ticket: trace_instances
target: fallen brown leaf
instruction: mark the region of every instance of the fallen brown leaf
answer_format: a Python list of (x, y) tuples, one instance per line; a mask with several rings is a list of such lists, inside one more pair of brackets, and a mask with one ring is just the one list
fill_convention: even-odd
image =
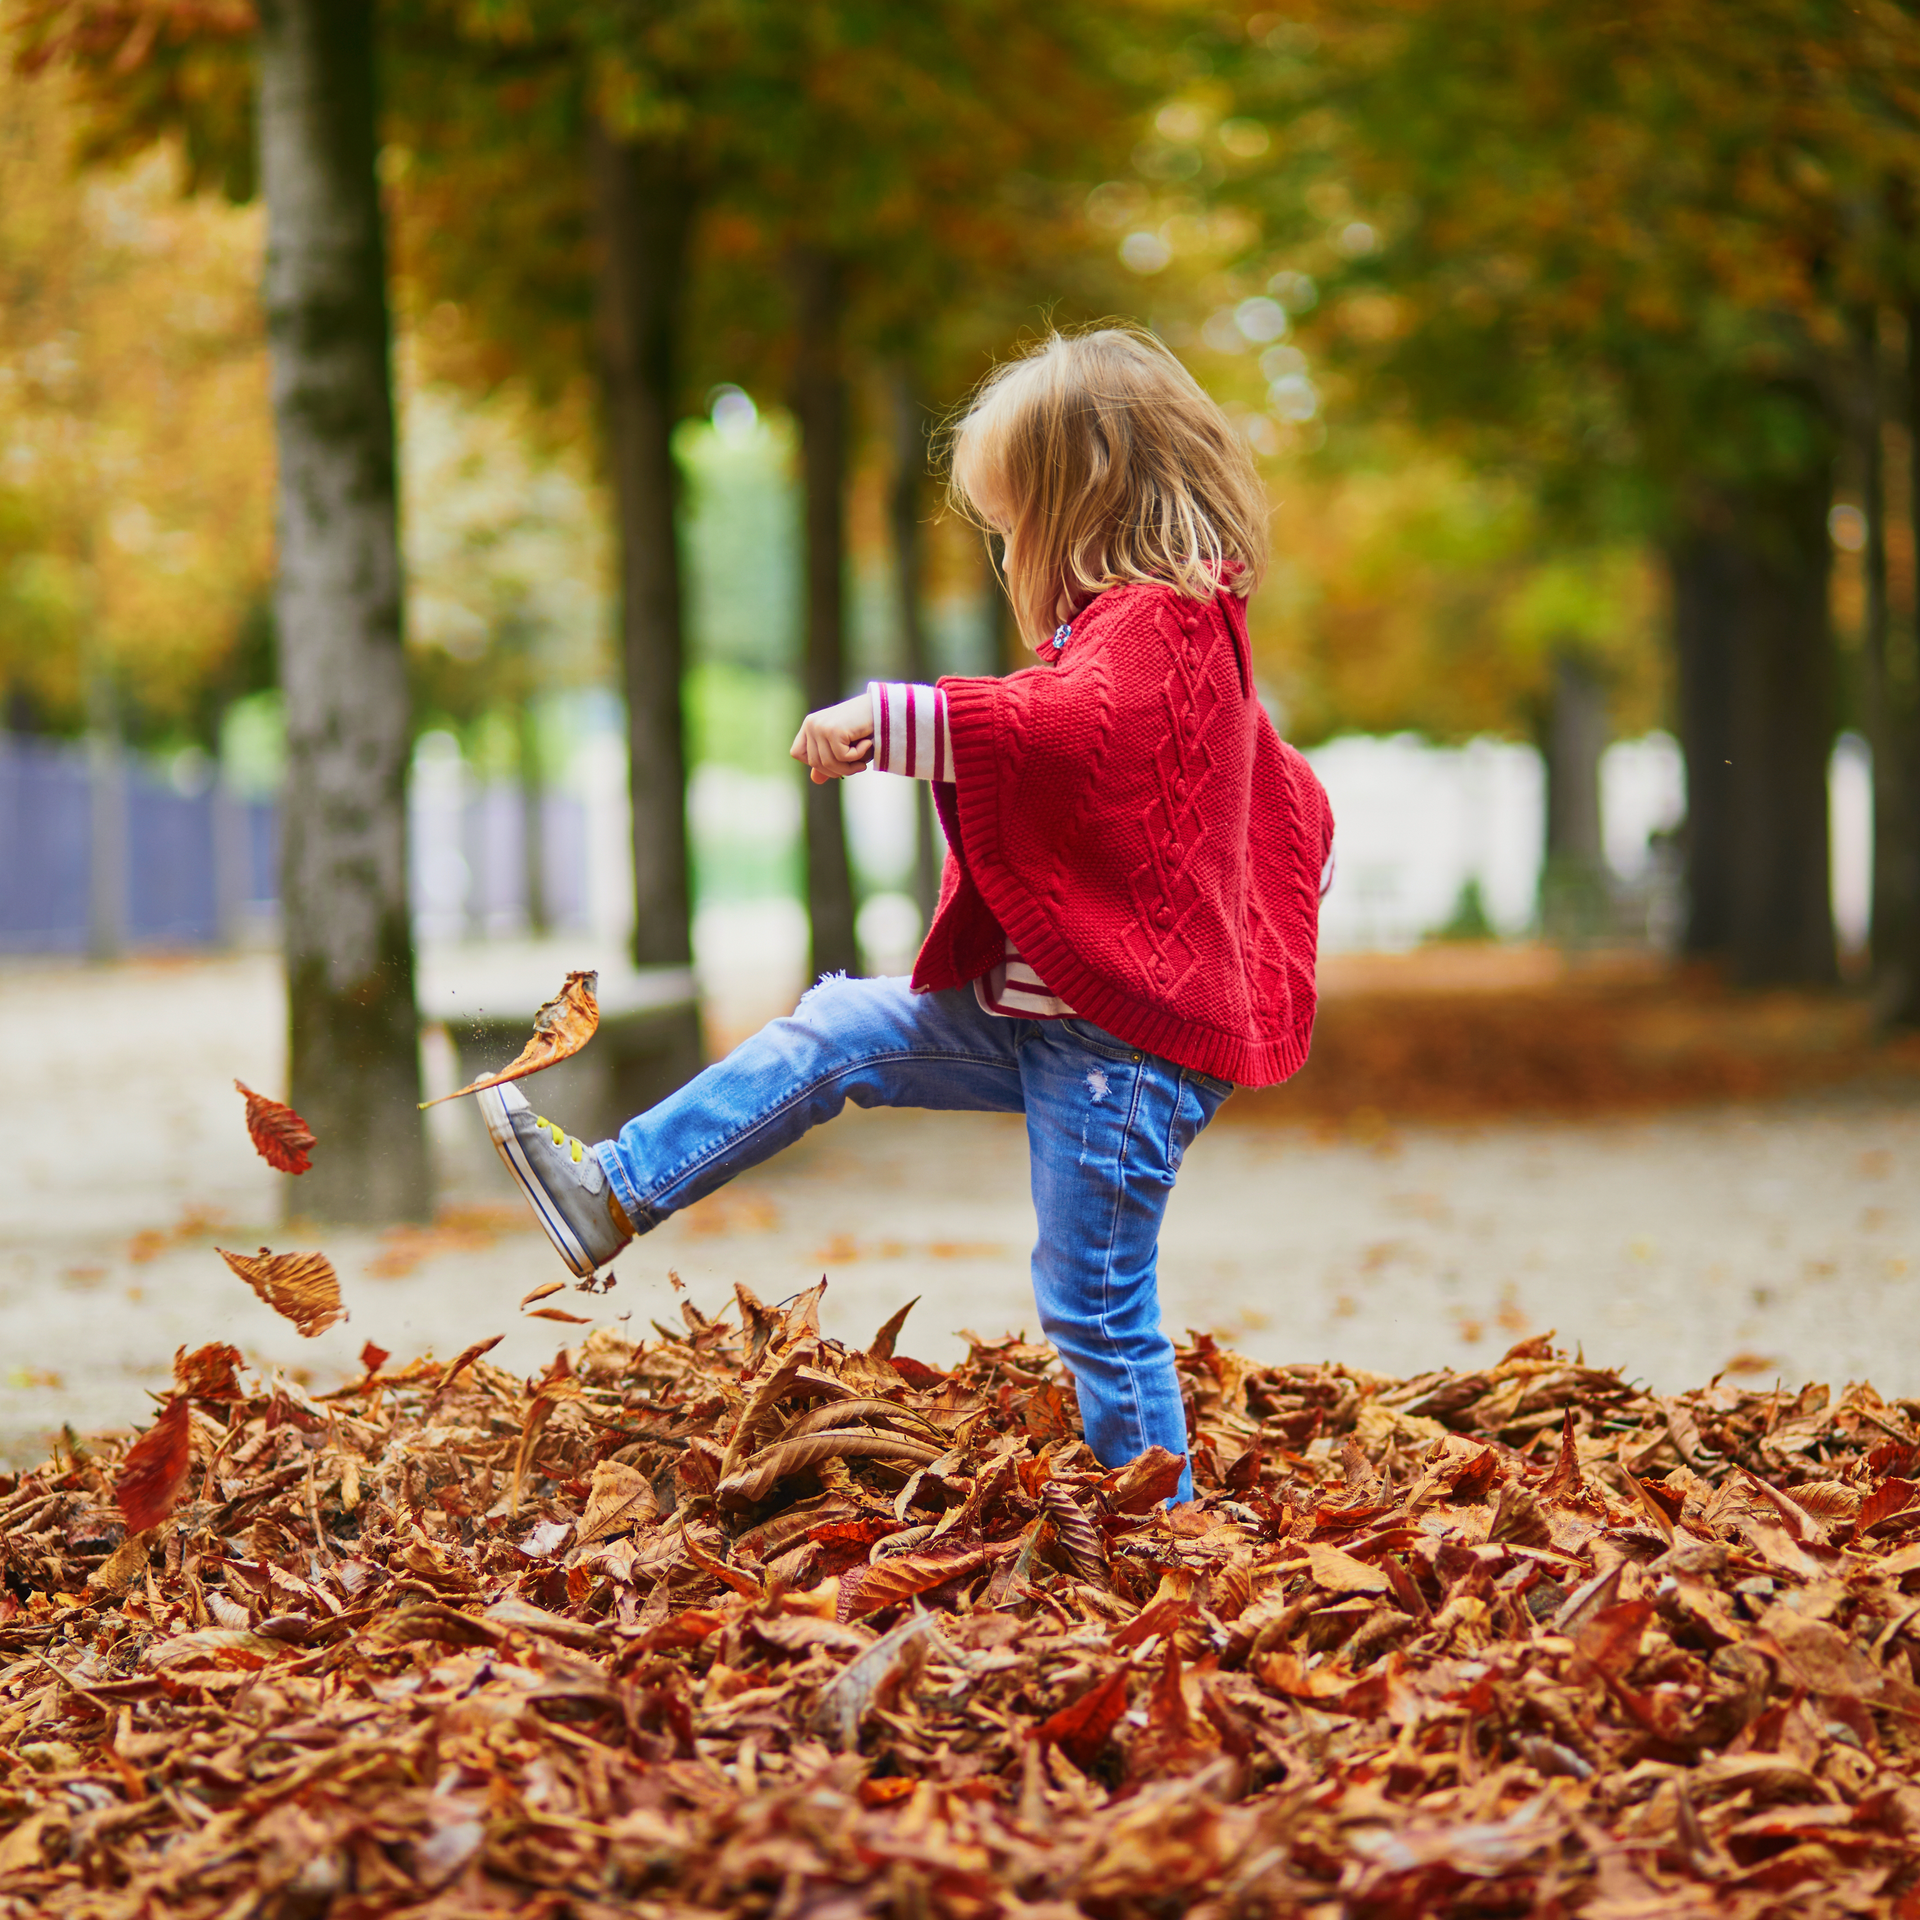
[(1049, 1348), (975, 1339), (951, 1370), (845, 1348), (818, 1332), (818, 1290), (770, 1307), (742, 1286), (736, 1320), (686, 1301), (655, 1339), (600, 1325), (531, 1381), (489, 1364), (479, 1341), (448, 1365), (363, 1353), (364, 1376), (314, 1398), (284, 1378), (254, 1383), (214, 1346), (179, 1356), (181, 1388), (144, 1436), (80, 1440), (0, 1493), (0, 1920), (200, 1920), (354, 1909), (439, 1920), (517, 1910), (705, 1915), (914, 1913), (928, 1920), (986, 1920), (996, 1912), (1469, 1920), (1495, 1914), (1833, 1920), (1910, 1905), (1920, 1780), (1920, 1448), (1906, 1438), (1920, 1409), (1862, 1388), (1747, 1393), (1732, 1384), (1661, 1398), (1531, 1339), (1480, 1371), (1396, 1381), (1335, 1366), (1262, 1365), (1197, 1336), (1175, 1356), (1193, 1427), (1194, 1502), (1169, 1510), (1181, 1462), (1165, 1453), (1105, 1473), (1084, 1446), (1070, 1388)]

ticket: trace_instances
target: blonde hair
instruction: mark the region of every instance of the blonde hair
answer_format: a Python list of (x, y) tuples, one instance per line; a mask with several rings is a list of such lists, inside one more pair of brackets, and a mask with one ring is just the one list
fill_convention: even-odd
[(1260, 582), (1268, 555), (1268, 502), (1247, 444), (1179, 360), (1155, 337), (1134, 327), (1109, 325), (1074, 334), (1049, 333), (1021, 355), (994, 367), (944, 434), (950, 506), (976, 525), (1007, 537), (1006, 587), (1022, 632), (1037, 647), (1089, 597), (1124, 582), (1163, 582), (1196, 600), (1209, 600), (1220, 587), (1244, 598)]

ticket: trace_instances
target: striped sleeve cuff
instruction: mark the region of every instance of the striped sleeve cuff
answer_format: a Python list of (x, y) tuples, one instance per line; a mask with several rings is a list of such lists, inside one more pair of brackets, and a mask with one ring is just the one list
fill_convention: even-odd
[(949, 732), (947, 698), (941, 689), (920, 684), (872, 682), (868, 689), (874, 716), (873, 770), (938, 781), (954, 778)]

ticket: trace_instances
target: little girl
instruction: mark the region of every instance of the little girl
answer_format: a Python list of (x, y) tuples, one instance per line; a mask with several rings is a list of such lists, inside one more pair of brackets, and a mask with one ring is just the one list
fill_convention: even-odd
[(1157, 1234), (1184, 1153), (1236, 1084), (1273, 1084), (1305, 1062), (1313, 1019), (1317, 913), (1333, 835), (1325, 794), (1300, 755), (1280, 741), (1252, 687), (1244, 604), (1266, 563), (1266, 498), (1242, 439), (1172, 354), (1147, 334), (1111, 328), (1047, 340), (990, 374), (951, 434), (950, 496), (956, 508), (1003, 537), (1006, 590), (1039, 664), (1004, 677), (946, 678), (937, 688), (883, 684), (805, 719), (792, 750), (818, 783), (871, 768), (931, 781), (949, 847), (939, 905), (910, 980), (824, 978), (794, 1010), (590, 1151), (532, 1111), (511, 1085), (479, 1095), (493, 1140), (571, 1270), (589, 1276), (630, 1240), (854, 1103), (1025, 1113), (1039, 1232), (1031, 1270), (1041, 1326), (1073, 1372), (1088, 1446), (1110, 1468), (1156, 1445), (1184, 1457), (1189, 1436), (1157, 1293)]

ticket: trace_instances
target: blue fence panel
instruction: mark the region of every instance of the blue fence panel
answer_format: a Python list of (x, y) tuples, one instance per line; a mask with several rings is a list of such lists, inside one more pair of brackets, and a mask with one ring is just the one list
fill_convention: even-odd
[[(105, 936), (131, 947), (215, 946), (251, 921), (256, 933), (278, 902), (280, 815), (272, 800), (239, 801), (217, 790), (185, 794), (130, 754), (106, 788), (124, 801), (107, 857), (125, 872), (125, 895)], [(82, 744), (0, 733), (0, 952), (87, 952), (91, 941), (95, 783), (88, 749)], [(519, 788), (502, 782), (454, 802), (449, 825), (460, 871), (450, 927), (428, 927), (429, 933), (517, 933), (526, 914), (525, 814)], [(544, 905), (555, 930), (576, 931), (589, 924), (588, 823), (586, 806), (570, 794), (545, 795), (539, 821)], [(412, 821), (416, 865), (434, 837), (416, 794)], [(430, 920), (422, 872), (411, 874), (415, 912)]]
[(84, 951), (87, 944), (91, 861), (91, 801), (86, 750), (69, 744), (0, 734), (0, 951)]
[(244, 905), (251, 907), (270, 907), (278, 902), (279, 852), (279, 809), (272, 801), (250, 801), (243, 803), (246, 891)]
[(183, 795), (136, 768), (129, 768), (126, 779), (128, 851), (127, 937), (135, 945), (208, 945), (218, 943), (220, 931), (213, 790)]

